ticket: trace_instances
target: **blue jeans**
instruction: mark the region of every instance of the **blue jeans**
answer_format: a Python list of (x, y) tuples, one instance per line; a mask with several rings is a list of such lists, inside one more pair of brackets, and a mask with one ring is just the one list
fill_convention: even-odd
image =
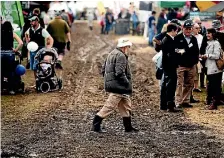
[(155, 33), (153, 28), (149, 28), (149, 44), (152, 44), (153, 42), (153, 38), (155, 35)]
[(11, 77), (11, 73), (15, 71), (15, 53), (13, 51), (9, 51), (5, 52), (1, 51), (1, 59), (2, 71), (2, 75), (5, 77)]
[(133, 22), (133, 29), (136, 30), (138, 25), (138, 22)]
[(112, 24), (110, 23), (106, 23), (105, 33), (106, 32), (107, 33), (111, 30)]
[(36, 56), (37, 52), (37, 51), (34, 52), (30, 52), (30, 69), (35, 71), (36, 70), (37, 60), (33, 58)]
[(2, 73), (1, 80), (3, 81), (5, 76), (8, 80), (9, 90), (12, 90), (14, 86), (14, 82), (15, 70), (15, 53), (12, 51), (6, 51), (8, 52), (1, 51), (1, 64), (2, 68), (1, 75)]

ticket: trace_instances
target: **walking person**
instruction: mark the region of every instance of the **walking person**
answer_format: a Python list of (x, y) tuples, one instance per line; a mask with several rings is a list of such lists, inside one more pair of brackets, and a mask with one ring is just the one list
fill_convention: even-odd
[(160, 109), (163, 110), (167, 110), (170, 112), (175, 112), (175, 103), (174, 101), (176, 88), (177, 80), (177, 70), (179, 58), (180, 54), (179, 53), (175, 51), (176, 47), (176, 45), (174, 39), (178, 32), (178, 27), (176, 24), (170, 23), (167, 27), (167, 33), (161, 44), (162, 48), (162, 65), (164, 74), (164, 78), (162, 82), (161, 94), (165, 94), (160, 98), (164, 100), (160, 102), (164, 103), (164, 105), (161, 105)]
[(101, 110), (96, 114), (93, 120), (93, 131), (98, 132), (103, 132), (100, 126), (103, 119), (105, 118), (115, 110), (115, 108), (118, 108), (120, 113), (123, 118), (123, 123), (125, 128), (125, 132), (128, 132), (139, 131), (131, 126), (131, 114), (130, 116), (131, 109), (131, 101), (130, 96), (132, 93), (132, 86), (131, 73), (130, 68), (128, 62), (128, 58), (127, 53), (132, 44), (128, 39), (124, 38), (120, 38), (118, 41), (117, 48), (112, 51), (108, 56), (103, 67), (102, 72), (102, 73), (104, 77), (104, 81), (105, 91), (109, 93), (109, 96), (105, 104)]
[[(36, 80), (36, 63), (34, 58), (39, 49), (40, 49), (46, 46), (47, 48), (51, 48), (54, 42), (53, 38), (51, 36), (48, 32), (47, 30), (42, 27), (41, 26), (39, 22), (39, 18), (36, 16), (34, 16), (28, 20), (30, 20), (31, 27), (25, 32), (25, 36), (26, 40), (27, 43), (32, 41), (38, 44), (38, 50), (34, 52), (29, 52), (30, 58), (30, 69), (34, 71), (34, 77)], [(46, 45), (45, 43), (46, 40)]]
[(45, 26), (43, 18), (41, 17), (41, 13), (39, 8), (35, 8), (32, 13), (33, 13), (32, 16), (37, 16), (39, 19), (40, 26), (43, 28), (45, 28)]
[(205, 65), (207, 69), (207, 77), (208, 81), (207, 88), (207, 95), (208, 99), (207, 99), (210, 103), (209, 107), (208, 108), (209, 110), (213, 110), (217, 109), (217, 107), (219, 99), (221, 92), (222, 71), (223, 70), (219, 70), (216, 64), (216, 60), (219, 59), (221, 50), (221, 46), (219, 42), (217, 41), (216, 36), (216, 30), (213, 28), (210, 29), (207, 29), (207, 34), (208, 44), (206, 48), (206, 54), (201, 56), (201, 58), (206, 59)]
[(156, 22), (155, 15), (156, 17), (156, 12), (154, 11), (152, 11), (152, 15), (151, 15), (148, 20), (148, 24), (149, 32), (148, 30), (149, 34), (149, 46), (153, 46), (153, 37), (155, 36), (156, 32), (156, 24), (155, 20)]
[(67, 43), (67, 49), (70, 50), (71, 38), (70, 29), (67, 23), (61, 17), (61, 11), (56, 11), (55, 15), (56, 15), (54, 19), (50, 22), (47, 28), (47, 30), (53, 38), (54, 39), (54, 43), (53, 47), (57, 48), (58, 52), (58, 60), (56, 64), (56, 69), (62, 70), (63, 69), (62, 65), (62, 61), (65, 54), (65, 48)]
[(197, 41), (196, 37), (192, 36), (192, 30), (193, 24), (192, 20), (186, 20), (184, 23), (183, 28), (183, 32), (177, 35), (175, 38), (176, 45), (182, 54), (179, 61), (179, 66), (177, 70), (177, 88), (175, 97), (176, 101), (176, 106), (179, 107), (194, 107), (188, 103), (190, 103), (190, 98), (194, 84), (195, 70), (195, 64), (197, 64), (199, 60), (199, 50)]

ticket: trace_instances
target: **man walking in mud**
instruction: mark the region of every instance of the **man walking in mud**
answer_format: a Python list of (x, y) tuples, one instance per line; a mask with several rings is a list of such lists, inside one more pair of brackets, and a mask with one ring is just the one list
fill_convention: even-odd
[(105, 118), (114, 111), (116, 107), (120, 110), (119, 111), (123, 118), (123, 123), (125, 128), (125, 132), (134, 132), (139, 131), (131, 126), (131, 114), (130, 116), (131, 109), (131, 103), (130, 96), (132, 92), (132, 84), (130, 68), (128, 62), (128, 58), (127, 54), (128, 50), (132, 45), (132, 44), (128, 39), (124, 38), (120, 38), (118, 41), (117, 48), (112, 51), (108, 56), (103, 67), (102, 72), (102, 73), (104, 77), (104, 84), (106, 92), (109, 92), (109, 96), (105, 104), (101, 110), (96, 114), (93, 120), (93, 131), (101, 133), (103, 132), (100, 126), (103, 119)]

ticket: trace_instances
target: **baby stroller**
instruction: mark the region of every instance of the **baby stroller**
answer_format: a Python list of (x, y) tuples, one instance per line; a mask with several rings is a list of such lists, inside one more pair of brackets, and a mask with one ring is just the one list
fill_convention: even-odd
[(58, 90), (62, 88), (62, 80), (57, 77), (55, 70), (55, 66), (58, 56), (56, 49), (54, 48), (46, 49), (48, 48), (41, 48), (37, 53), (35, 57), (36, 63), (37, 63), (36, 68), (37, 68), (36, 75), (36, 90), (39, 92), (46, 93), (50, 91), (53, 91)]
[[(15, 54), (12, 50), (1, 50), (1, 93), (6, 94), (14, 94), (19, 92), (23, 93), (25, 88), (24, 82), (22, 81), (21, 76), (16, 73), (16, 69), (19, 64), (21, 64), (20, 56), (17, 55), (19, 54)], [(19, 60), (16, 60), (16, 56), (18, 56)]]

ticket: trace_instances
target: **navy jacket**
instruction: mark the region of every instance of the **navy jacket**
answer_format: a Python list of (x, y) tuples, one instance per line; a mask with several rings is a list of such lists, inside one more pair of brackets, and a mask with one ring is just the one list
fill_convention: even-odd
[(184, 49), (185, 51), (186, 52), (182, 54), (179, 60), (179, 65), (182, 67), (188, 67), (190, 68), (194, 66), (194, 65), (198, 63), (199, 59), (199, 50), (197, 40), (194, 36), (191, 36), (191, 39), (189, 44), (188, 45), (187, 41), (184, 36), (182, 32), (175, 37), (175, 40), (176, 48), (180, 49)]
[(167, 33), (163, 40), (161, 46), (162, 44), (162, 54), (163, 52), (162, 59), (162, 66), (164, 71), (168, 72), (172, 72), (176, 71), (177, 66), (178, 68), (178, 63), (180, 56), (181, 55), (175, 52), (176, 47), (175, 40), (171, 38)]

